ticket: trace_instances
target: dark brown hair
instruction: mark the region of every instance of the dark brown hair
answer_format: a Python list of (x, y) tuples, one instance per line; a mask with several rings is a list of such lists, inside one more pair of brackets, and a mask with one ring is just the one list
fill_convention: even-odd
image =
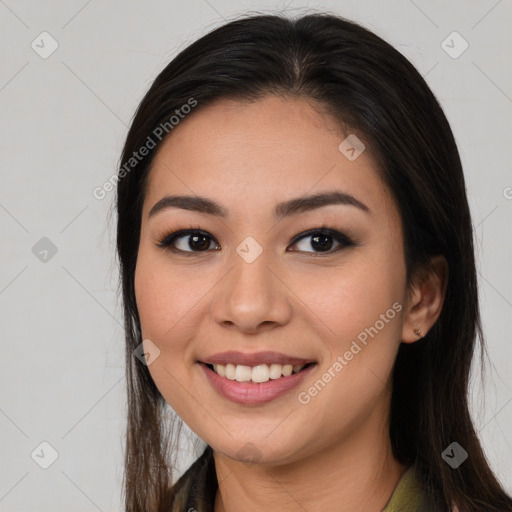
[[(173, 496), (171, 455), (176, 451), (177, 435), (164, 400), (145, 366), (132, 353), (142, 341), (134, 290), (134, 275), (137, 259), (143, 200), (152, 160), (165, 137), (156, 137), (160, 126), (167, 126), (165, 136), (172, 136), (171, 117), (192, 99), (197, 103), (188, 116), (217, 99), (255, 100), (267, 94), (316, 100), (328, 114), (363, 137), (400, 212), (404, 231), (404, 252), (408, 283), (434, 255), (443, 255), (450, 267), (444, 307), (438, 320), (422, 341), (400, 346), (394, 369), (389, 436), (396, 459), (406, 464), (415, 464), (424, 487), (433, 495), (440, 510), (447, 510), (455, 503), (461, 512), (512, 511), (512, 499), (504, 492), (485, 457), (468, 409), (468, 379), (477, 337), (481, 344), (480, 356), (483, 361), (484, 348), (479, 309), (472, 226), (461, 163), (453, 135), (441, 107), (421, 75), (405, 57), (377, 35), (354, 23), (331, 14), (321, 13), (290, 19), (280, 15), (250, 15), (216, 28), (180, 52), (156, 78), (137, 109), (123, 149), (117, 187), (117, 243), (125, 319), (128, 408), (124, 484), (126, 511), (143, 512), (170, 510)], [(453, 470), (440, 455), (455, 440), (470, 454), (464, 463)], [(153, 148), (131, 168), (125, 167), (135, 152), (148, 145), (151, 138)]]

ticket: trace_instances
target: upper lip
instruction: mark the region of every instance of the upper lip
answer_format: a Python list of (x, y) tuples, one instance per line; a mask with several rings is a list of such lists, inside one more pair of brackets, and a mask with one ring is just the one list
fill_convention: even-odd
[(270, 351), (265, 351), (253, 353), (247, 353), (236, 351), (226, 351), (228, 352), (217, 353), (207, 357), (200, 362), (207, 364), (218, 364), (225, 365), (229, 364), (253, 366), (264, 364), (279, 364), (284, 365), (288, 364), (295, 365), (301, 365), (313, 362), (315, 360), (289, 356), (281, 353)]

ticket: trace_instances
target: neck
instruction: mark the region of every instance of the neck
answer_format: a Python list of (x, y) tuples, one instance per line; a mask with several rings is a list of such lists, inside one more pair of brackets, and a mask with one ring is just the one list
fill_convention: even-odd
[[(381, 512), (389, 500), (399, 480), (407, 468), (393, 458), (387, 425), (375, 432), (375, 422), (370, 422), (359, 426), (354, 434), (335, 444), (331, 444), (323, 450), (293, 463), (276, 466), (266, 464), (249, 466), (214, 451), (215, 464), (219, 485), (215, 500), (214, 512), (233, 512), (241, 510), (250, 510), (254, 512), (268, 512), (270, 502), (273, 510), (295, 512), (300, 509), (310, 512), (322, 512), (334, 510), (338, 512), (352, 512), (356, 510)], [(373, 423), (373, 430), (369, 427)]]

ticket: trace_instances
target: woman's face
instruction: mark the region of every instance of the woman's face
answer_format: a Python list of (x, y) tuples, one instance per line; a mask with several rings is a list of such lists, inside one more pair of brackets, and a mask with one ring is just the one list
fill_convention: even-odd
[[(367, 150), (353, 146), (354, 138), (345, 141), (334, 121), (301, 99), (283, 99), (270, 95), (250, 104), (223, 99), (192, 114), (177, 126), (155, 156), (145, 199), (135, 280), (136, 299), (147, 352), (152, 353), (148, 368), (161, 394), (191, 429), (216, 451), (235, 459), (274, 463), (290, 462), (345, 442), (362, 432), (384, 432), (389, 408), (391, 370), (401, 340), (406, 294), (401, 221), (397, 210)], [(241, 364), (225, 369), (236, 381), (214, 373), (205, 365), (216, 354), (225, 364)], [(167, 196), (202, 197), (209, 202), (169, 201), (150, 215), (154, 206)], [(166, 247), (157, 246), (166, 236), (180, 228), (201, 232), (183, 235)], [(291, 376), (275, 377), (300, 360), (315, 363)], [(316, 195), (340, 193), (330, 201), (306, 199)], [(223, 352), (238, 351), (230, 360)]]

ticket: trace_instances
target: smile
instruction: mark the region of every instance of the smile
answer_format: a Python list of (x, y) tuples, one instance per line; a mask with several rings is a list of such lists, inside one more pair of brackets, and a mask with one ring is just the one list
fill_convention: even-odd
[(229, 364), (225, 365), (215, 364), (208, 364), (200, 362), (199, 364), (210, 385), (220, 396), (236, 403), (248, 406), (262, 405), (283, 396), (301, 383), (304, 379), (317, 365), (313, 362), (302, 365), (263, 364), (252, 367), (244, 365)]
[(285, 364), (285, 365), (275, 363), (271, 364), (263, 364), (251, 367), (246, 365), (230, 364), (225, 365), (219, 364), (208, 365), (209, 368), (222, 377), (240, 382), (245, 382), (262, 383), (296, 374), (308, 365), (315, 364), (313, 363), (298, 365)]

